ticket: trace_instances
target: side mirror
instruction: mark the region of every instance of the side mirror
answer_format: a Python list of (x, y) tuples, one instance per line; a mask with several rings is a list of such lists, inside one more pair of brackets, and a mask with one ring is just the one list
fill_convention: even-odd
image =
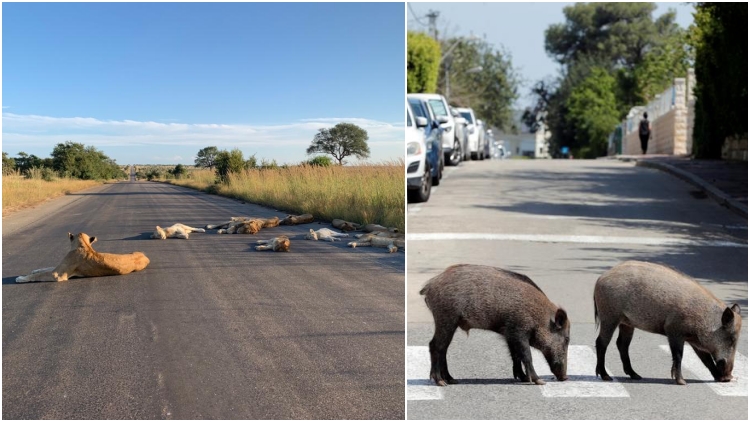
[(415, 119), (416, 127), (421, 128), (426, 127), (428, 124), (427, 120), (425, 117), (417, 116)]
[(476, 130), (475, 131), (475, 126), (473, 125), (468, 125), (469, 131), (470, 134), (474, 134)]
[(448, 116), (442, 115), (444, 116), (437, 116), (435, 120), (439, 123), (442, 124), (449, 123), (449, 119)]

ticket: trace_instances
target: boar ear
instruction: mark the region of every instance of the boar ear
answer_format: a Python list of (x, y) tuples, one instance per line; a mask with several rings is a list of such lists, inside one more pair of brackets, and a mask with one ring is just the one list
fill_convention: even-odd
[(565, 321), (568, 319), (566, 311), (561, 308), (558, 308), (555, 315), (554, 323), (557, 328), (561, 330), (564, 325)]
[(734, 303), (730, 308), (735, 312), (738, 314), (741, 314), (741, 310), (739, 305), (736, 303)]
[(722, 325), (725, 326), (731, 325), (733, 321), (735, 316), (733, 310), (735, 305), (732, 306), (734, 307), (727, 307), (723, 313), (722, 318)]
[(98, 239), (94, 236), (93, 236), (89, 238), (89, 243), (92, 244), (96, 242), (97, 240)]
[(73, 241), (74, 239), (74, 235), (72, 233), (68, 232), (68, 234), (70, 241)]

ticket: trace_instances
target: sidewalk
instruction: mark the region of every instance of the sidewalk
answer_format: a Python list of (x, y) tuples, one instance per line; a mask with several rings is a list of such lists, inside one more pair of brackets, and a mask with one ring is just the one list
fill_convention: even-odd
[(624, 161), (636, 161), (636, 165), (654, 168), (670, 173), (696, 186), (722, 205), (747, 218), (748, 172), (747, 162), (712, 160), (695, 160), (688, 157), (661, 155), (621, 155), (614, 158)]

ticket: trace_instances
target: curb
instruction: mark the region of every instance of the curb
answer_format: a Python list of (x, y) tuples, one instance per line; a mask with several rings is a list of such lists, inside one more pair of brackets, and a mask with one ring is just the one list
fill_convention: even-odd
[(636, 166), (654, 168), (669, 173), (699, 188), (711, 197), (721, 205), (740, 215), (746, 219), (748, 218), (748, 211), (747, 206), (735, 200), (725, 193), (694, 174), (687, 172), (669, 164), (662, 162), (646, 160), (636, 160)]

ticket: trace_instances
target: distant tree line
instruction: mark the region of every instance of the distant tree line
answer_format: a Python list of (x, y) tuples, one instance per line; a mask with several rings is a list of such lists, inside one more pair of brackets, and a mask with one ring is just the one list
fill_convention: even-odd
[(50, 180), (54, 177), (63, 177), (88, 180), (103, 180), (118, 179), (127, 177), (126, 173), (115, 161), (93, 146), (88, 146), (78, 143), (69, 141), (55, 145), (50, 158), (42, 158), (22, 152), (15, 157), (9, 157), (7, 153), (3, 152), (2, 169), (4, 176), (16, 171), (28, 176), (33, 169), (40, 169), (44, 179)]
[[(345, 157), (354, 156), (364, 159), (369, 157), (370, 151), (367, 143), (368, 137), (367, 131), (354, 124), (346, 123), (340, 123), (333, 127), (320, 129), (306, 151), (308, 155), (320, 153), (327, 154), (316, 156), (299, 164), (303, 165), (327, 167), (334, 164), (329, 154), (341, 165), (345, 164)], [(254, 154), (245, 160), (242, 150), (235, 148), (230, 151), (220, 150), (215, 146), (209, 146), (198, 151), (195, 160), (195, 167), (215, 170), (218, 181), (227, 181), (230, 174), (252, 169), (275, 169), (289, 167), (285, 165), (279, 165), (275, 159), (269, 161), (265, 159), (258, 160)]]

